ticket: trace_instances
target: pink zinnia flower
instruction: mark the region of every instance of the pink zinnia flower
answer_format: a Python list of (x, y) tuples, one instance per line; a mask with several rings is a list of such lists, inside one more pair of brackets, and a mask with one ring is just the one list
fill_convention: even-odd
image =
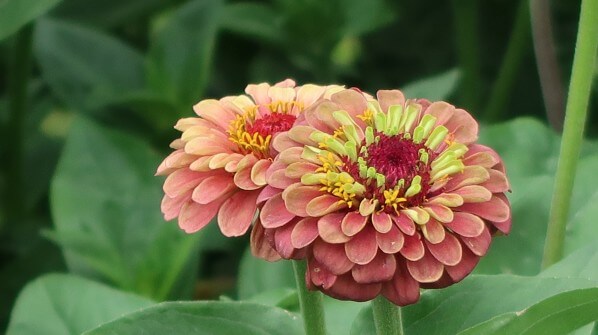
[(308, 265), (306, 280), (311, 289), (318, 289), (333, 297), (358, 301), (369, 300), (381, 294), (397, 305), (409, 305), (419, 300), (420, 288), (441, 288), (459, 281), (469, 274), (489, 247), (492, 235), (498, 232), (508, 234), (511, 224), (510, 204), (504, 194), (509, 188), (501, 158), (491, 149), (475, 143), (479, 126), (470, 114), (445, 102), (430, 102), (426, 100), (406, 100), (400, 91), (379, 91), (376, 100), (356, 90), (344, 90), (304, 112), (302, 121), (278, 140), (287, 145), (267, 172), (268, 183), (280, 191), (271, 193), (260, 214), (266, 237), (274, 249), (284, 258), (307, 257)]
[(288, 79), (273, 86), (265, 83), (248, 85), (245, 90), (248, 95), (230, 96), (218, 100), (210, 99), (201, 101), (193, 107), (198, 117), (180, 119), (175, 128), (183, 134), (170, 145), (174, 150), (159, 166), (156, 175), (167, 175), (163, 188), (165, 193), (161, 207), (166, 221), (178, 217), (179, 226), (188, 233), (199, 231), (218, 213), (218, 226), (225, 236), (238, 236), (246, 233), (256, 214), (257, 208), (256, 201), (266, 184), (265, 174), (278, 152), (272, 145), (279, 133), (289, 130), (299, 114), (323, 96), (341, 88), (310, 85), (296, 87), (294, 81)]

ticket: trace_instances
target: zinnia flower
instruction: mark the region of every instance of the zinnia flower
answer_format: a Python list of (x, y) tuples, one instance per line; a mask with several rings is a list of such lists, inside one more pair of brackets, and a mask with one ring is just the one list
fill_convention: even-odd
[(175, 150), (159, 165), (156, 175), (167, 175), (163, 188), (165, 193), (161, 206), (166, 221), (178, 217), (179, 226), (188, 233), (199, 231), (217, 214), (219, 228), (225, 236), (239, 236), (247, 231), (257, 213), (256, 201), (266, 185), (265, 174), (278, 152), (272, 145), (278, 134), (290, 129), (299, 114), (323, 96), (341, 88), (310, 85), (296, 87), (294, 81), (288, 79), (273, 86), (265, 83), (248, 85), (245, 91), (248, 95), (230, 96), (218, 100), (210, 99), (201, 101), (193, 107), (198, 117), (180, 119), (175, 127), (183, 134), (170, 145)]
[(423, 99), (407, 101), (399, 90), (379, 91), (376, 100), (356, 90), (349, 89), (335, 94), (304, 112), (301, 122), (278, 139), (287, 145), (267, 172), (268, 183), (280, 191), (271, 193), (260, 214), (266, 236), (275, 250), (284, 258), (307, 257), (308, 265), (306, 280), (311, 289), (318, 289), (335, 298), (359, 301), (369, 300), (381, 294), (399, 306), (410, 304), (419, 300), (420, 288), (441, 288), (462, 280), (475, 266), (488, 249), (493, 233), (509, 233), (511, 222), (510, 205), (504, 193), (510, 189), (501, 159), (492, 149), (476, 143), (478, 126), (470, 114), (445, 102), (430, 102)]

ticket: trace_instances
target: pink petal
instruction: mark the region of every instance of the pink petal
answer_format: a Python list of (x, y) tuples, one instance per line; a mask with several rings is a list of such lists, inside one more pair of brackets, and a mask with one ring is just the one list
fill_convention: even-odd
[(336, 275), (344, 274), (352, 269), (355, 264), (346, 256), (345, 249), (342, 244), (330, 244), (318, 239), (313, 244), (313, 256), (326, 270)]
[(376, 230), (381, 233), (384, 233), (389, 232), (393, 225), (393, 222), (389, 214), (381, 212), (382, 213), (376, 213), (371, 215), (373, 225)]
[(352, 262), (363, 265), (368, 263), (372, 261), (376, 254), (378, 249), (377, 245), (376, 238), (375, 230), (370, 227), (365, 227), (360, 233), (356, 235), (349, 241), (345, 245), (345, 251), (348, 257)]
[(201, 172), (210, 172), (209, 164), (213, 156), (200, 156), (192, 162), (189, 166), (189, 169), (194, 171)]
[(393, 220), (398, 228), (404, 233), (411, 236), (415, 234), (416, 229), (415, 224), (411, 218), (410, 218), (406, 215), (391, 215), (392, 220)]
[(244, 190), (255, 190), (261, 188), (262, 185), (258, 185), (252, 180), (251, 175), (252, 167), (247, 167), (237, 170), (234, 176), (234, 183), (240, 188)]
[(211, 202), (217, 199), (237, 188), (233, 182), (232, 176), (228, 174), (221, 174), (208, 177), (201, 181), (201, 183), (194, 189), (192, 197), (194, 201), (200, 204), (206, 204)]
[(315, 130), (313, 127), (302, 125), (296, 125), (290, 129), (287, 133), (288, 138), (293, 141), (301, 144), (301, 146), (306, 145), (313, 146), (317, 147), (318, 143), (311, 139), (310, 136)]
[(385, 253), (390, 254), (394, 254), (400, 251), (404, 244), (404, 238), (403, 234), (399, 230), (399, 229), (393, 226), (388, 232), (384, 233), (376, 232), (376, 240), (379, 248)]
[(347, 236), (353, 236), (360, 232), (366, 225), (368, 221), (369, 216), (363, 216), (358, 212), (351, 211), (347, 213), (343, 218), (341, 224), (341, 229), (343, 234)]
[(272, 246), (271, 242), (272, 236), (263, 228), (261, 224), (258, 223), (253, 226), (250, 237), (250, 245), (252, 254), (257, 257), (265, 260), (271, 262), (273, 262), (281, 259), (281, 257), (278, 253)]
[(387, 112), (390, 106), (395, 105), (405, 106), (405, 98), (402, 92), (398, 90), (379, 90), (376, 95), (382, 111)]
[(288, 135), (288, 132), (284, 132), (276, 134), (275, 134), (272, 139), (271, 146), (275, 151), (279, 153), (290, 148), (297, 147), (301, 146), (301, 144), (297, 142), (292, 140)]
[(266, 172), (272, 163), (272, 161), (265, 159), (261, 159), (255, 163), (251, 169), (251, 173), (250, 175), (252, 182), (256, 184), (257, 185), (262, 186), (266, 185)]
[(327, 194), (323, 194), (313, 199), (307, 204), (306, 211), (309, 216), (315, 217), (319, 217), (330, 213), (346, 207), (346, 203), (342, 202), (338, 197), (331, 195)]
[(294, 248), (300, 249), (305, 247), (312, 243), (319, 235), (318, 228), (318, 219), (314, 218), (303, 218), (297, 222), (291, 234), (291, 241)]
[(302, 86), (298, 89), (297, 94), (296, 101), (302, 103), (306, 108), (311, 105), (315, 102), (325, 93), (326, 87), (311, 84), (307, 84)]
[[(301, 143), (311, 141), (312, 145), (317, 143), (313, 142), (313, 140), (309, 139), (309, 135), (314, 129), (329, 133), (333, 133), (333, 132), (339, 124), (328, 125), (326, 121), (332, 118), (332, 112), (340, 109), (337, 105), (328, 100), (323, 100), (317, 103), (307, 110), (302, 114), (305, 118), (305, 120), (309, 126), (304, 126), (307, 128), (299, 128), (297, 135), (291, 135), (291, 131), (289, 131), (289, 137), (292, 139)], [(325, 120), (320, 119), (320, 115), (328, 114), (331, 116)], [(296, 126), (291, 129), (300, 127), (302, 126)], [(307, 134), (308, 137), (304, 136)]]
[(303, 161), (299, 162), (292, 163), (286, 168), (285, 173), (285, 177), (299, 179), (304, 175), (308, 173), (313, 173), (321, 166), (308, 162)]
[(499, 196), (495, 194), (489, 201), (481, 203), (466, 203), (456, 209), (463, 212), (468, 212), (479, 216), (484, 219), (495, 222), (503, 222), (507, 221), (510, 217), (510, 208)]
[(312, 284), (317, 287), (322, 287), (320, 288), (326, 289), (330, 288), (337, 280), (337, 276), (332, 273), (324, 268), (317, 260), (313, 259), (308, 259), (307, 264), (306, 279), (306, 283), (308, 287)]
[(245, 157), (243, 155), (236, 153), (220, 153), (215, 155), (210, 159), (208, 163), (208, 167), (213, 170), (215, 169), (219, 169), (224, 167), (230, 162), (238, 162)]
[(449, 130), (449, 132), (454, 133), (454, 140), (459, 143), (468, 144), (472, 143), (476, 141), (478, 137), (478, 124), (469, 113), (461, 109), (455, 109), (452, 117), (445, 125)]
[(279, 193), (266, 202), (262, 208), (260, 214), (260, 220), (262, 224), (265, 228), (277, 228), (282, 226), (289, 222), (296, 217), (294, 214), (289, 212), (286, 208), (282, 195)]
[(453, 211), (449, 208), (443, 205), (437, 204), (427, 204), (423, 207), (425, 211), (429, 213), (431, 217), (439, 221), (444, 223), (449, 222), (453, 220)]
[(296, 147), (290, 148), (280, 152), (280, 153), (277, 157), (276, 162), (282, 162), (284, 167), (285, 166), (295, 162), (303, 161), (302, 160), (301, 156), (303, 152), (303, 146), (299, 147)]
[(347, 89), (334, 94), (331, 97), (331, 101), (337, 104), (342, 107), (342, 109), (348, 112), (348, 114), (354, 118), (358, 115), (363, 114), (367, 107), (367, 102), (364, 96), (356, 91), (351, 89)]
[(318, 220), (318, 231), (321, 238), (325, 241), (329, 243), (344, 243), (350, 240), (350, 237), (346, 236), (342, 231), (341, 225), (341, 221), (345, 217), (345, 213), (333, 213), (325, 215)]
[(453, 266), (445, 266), (445, 270), (454, 282), (459, 282), (469, 274), (475, 267), (478, 263), (480, 258), (472, 253), (468, 248), (462, 248), (462, 259), (457, 265)]
[(351, 275), (347, 274), (348, 275), (339, 276), (333, 285), (328, 289), (324, 290), (326, 294), (334, 298), (338, 299), (356, 301), (367, 301), (376, 297), (381, 292), (381, 284), (359, 284), (354, 281)]
[(488, 170), (490, 178), (486, 182), (479, 184), (493, 193), (501, 193), (509, 191), (510, 187), (509, 183), (504, 173), (496, 170)]
[(293, 258), (293, 255), (296, 250), (293, 246), (291, 241), (291, 237), (292, 231), (295, 225), (294, 221), (291, 223), (274, 230), (274, 246), (275, 250), (279, 253), (281, 257), (285, 259), (289, 259)]
[(317, 186), (305, 186), (300, 183), (295, 183), (284, 190), (283, 194), (283, 198), (285, 201), (288, 211), (296, 215), (300, 216), (305, 217), (309, 216), (306, 210), (308, 203), (314, 199), (322, 195), (322, 193)]
[(165, 194), (162, 200), (161, 205), (161, 210), (163, 214), (166, 221), (172, 220), (178, 216), (183, 205), (191, 199), (191, 192), (187, 192), (189, 193), (183, 195), (172, 198)]
[(407, 268), (412, 277), (417, 281), (421, 283), (432, 283), (440, 279), (443, 273), (444, 266), (429, 253), (426, 253), (422, 258), (416, 261), (407, 261)]
[(407, 260), (414, 261), (421, 259), (424, 255), (425, 251), (424, 250), (424, 246), (421, 240), (419, 233), (412, 236), (404, 235), (404, 242), (403, 246), (400, 250), (401, 255), (407, 259)]
[(451, 191), (455, 194), (457, 194), (462, 197), (465, 203), (476, 203), (489, 201), (493, 194), (486, 188), (479, 185), (468, 185), (470, 186), (465, 186), (458, 189)]
[(183, 149), (178, 149), (165, 158), (159, 166), (155, 175), (166, 175), (171, 173), (190, 164), (196, 157), (192, 155), (185, 153)]
[(228, 110), (222, 107), (219, 101), (212, 99), (204, 100), (193, 106), (193, 108), (197, 115), (213, 123), (219, 127), (224, 130), (228, 130), (230, 123), (235, 119), (235, 114)]
[(466, 166), (463, 171), (463, 172), (452, 175), (450, 179), (446, 184), (445, 189), (448, 192), (469, 185), (475, 185), (480, 184), (486, 181), (490, 178), (488, 170), (482, 167), (476, 166)]
[(465, 165), (471, 166), (475, 165), (490, 169), (491, 168), (500, 162), (500, 159), (488, 152), (478, 152), (471, 155), (465, 155), (468, 156), (462, 160)]
[(444, 223), (445, 227), (451, 230), (457, 234), (463, 236), (468, 237), (472, 237), (479, 236), (483, 231), (485, 227), (484, 221), (479, 217), (475, 215), (469, 213), (463, 212), (455, 212), (453, 221), (449, 223)]
[(443, 101), (434, 102), (427, 107), (424, 111), (424, 114), (428, 114), (438, 118), (434, 126), (438, 126), (446, 124), (448, 120), (452, 119), (455, 109), (455, 107)]
[(251, 84), (246, 86), (245, 92), (252, 97), (256, 104), (257, 105), (263, 105), (270, 104), (271, 100), (268, 94), (269, 89), (270, 85), (266, 83), (262, 83), (258, 84)]
[(243, 235), (247, 230), (251, 224), (255, 215), (257, 208), (256, 201), (259, 191), (248, 192), (244, 191), (239, 191), (229, 198), (223, 203), (218, 212), (218, 224), (223, 234), (228, 237)]
[(393, 278), (396, 268), (396, 264), (395, 257), (396, 256), (382, 253), (378, 253), (378, 255), (369, 263), (365, 265), (356, 265), (352, 270), (353, 279), (358, 283), (365, 284), (387, 281)]
[(447, 232), (445, 239), (441, 242), (437, 244), (433, 244), (426, 241), (426, 245), (431, 254), (439, 261), (445, 265), (453, 266), (457, 264), (461, 261), (462, 255), (462, 250), (461, 245), (457, 238), (451, 234)]
[(200, 156), (204, 156), (213, 155), (221, 153), (232, 153), (231, 149), (234, 148), (230, 142), (211, 138), (202, 137), (200, 138), (195, 138), (186, 143), (184, 149), (186, 153), (195, 155)]
[(269, 185), (266, 185), (260, 192), (260, 193), (256, 201), (257, 204), (260, 204), (266, 201), (271, 198), (277, 194), (281, 193), (281, 190), (273, 187)]
[(192, 171), (188, 169), (181, 169), (175, 171), (168, 176), (165, 181), (163, 187), (164, 192), (170, 197), (173, 198), (185, 193), (197, 186), (201, 180), (210, 175), (209, 174), (198, 172)]
[(430, 198), (429, 198), (427, 203), (430, 204), (438, 204), (443, 205), (449, 207), (457, 207), (463, 204), (463, 198), (455, 194), (449, 193), (442, 193), (438, 195)]
[(410, 274), (407, 269), (406, 265), (401, 262), (397, 262), (397, 265), (395, 275), (391, 281), (384, 284), (383, 291), (384, 296), (394, 303), (400, 306), (404, 306), (418, 302), (420, 295), (420, 289), (419, 284)]
[(297, 182), (297, 180), (292, 178), (289, 178), (285, 176), (285, 170), (283, 169), (279, 169), (273, 171), (269, 170), (267, 174), (267, 181), (269, 185), (280, 189), (285, 189), (293, 184)]
[(431, 218), (428, 223), (422, 226), (422, 231), (425, 239), (434, 244), (442, 242), (446, 236), (444, 226), (436, 220)]
[(505, 234), (509, 234), (511, 229), (512, 214), (511, 214), (509, 201), (505, 195), (503, 194), (496, 194), (495, 196), (502, 200), (509, 209), (508, 214), (508, 218), (504, 221), (497, 222), (495, 221), (490, 221), (493, 225), (503, 233)]
[(489, 248), (491, 241), (491, 236), (488, 228), (484, 225), (484, 229), (480, 235), (475, 237), (467, 237), (461, 236), (461, 239), (466, 246), (477, 256), (484, 256)]
[(198, 231), (207, 225), (217, 213), (219, 207), (222, 202), (217, 201), (204, 205), (196, 203), (191, 201), (184, 204), (179, 215), (178, 226), (187, 233), (192, 233)]

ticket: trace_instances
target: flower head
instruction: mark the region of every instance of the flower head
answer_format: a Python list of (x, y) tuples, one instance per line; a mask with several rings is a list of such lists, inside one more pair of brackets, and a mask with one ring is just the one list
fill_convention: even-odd
[(478, 127), (470, 114), (445, 102), (430, 102), (426, 100), (406, 100), (400, 91), (379, 91), (376, 100), (356, 90), (342, 90), (304, 112), (301, 122), (282, 136), (289, 145), (267, 171), (267, 182), (280, 191), (271, 193), (260, 214), (262, 224), (273, 248), (284, 258), (306, 257), (308, 261), (307, 284), (333, 297), (358, 301), (371, 299), (380, 294), (399, 305), (414, 303), (419, 299), (419, 289), (443, 287), (462, 280), (474, 267), (489, 248), (492, 235), (498, 232), (508, 233), (511, 225), (510, 207), (504, 193), (510, 189), (501, 159), (491, 148), (476, 144)]
[(219, 227), (225, 236), (239, 236), (247, 231), (256, 215), (257, 209), (256, 201), (266, 185), (266, 172), (278, 152), (272, 144), (279, 134), (289, 130), (301, 113), (319, 99), (340, 88), (311, 85), (296, 86), (294, 81), (288, 79), (273, 86), (268, 84), (248, 85), (245, 91), (248, 95), (231, 96), (216, 100), (212, 99), (204, 100), (194, 106), (194, 111), (199, 117), (180, 119), (175, 128), (183, 134), (170, 145), (174, 150), (159, 166), (156, 175), (167, 175), (163, 188), (165, 193), (161, 207), (166, 221), (178, 217), (179, 226), (188, 233), (200, 230), (217, 214)]

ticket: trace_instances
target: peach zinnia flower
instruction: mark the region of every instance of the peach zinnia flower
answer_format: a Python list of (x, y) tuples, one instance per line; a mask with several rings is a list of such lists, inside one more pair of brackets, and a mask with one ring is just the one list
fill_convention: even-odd
[(344, 90), (304, 112), (302, 121), (279, 139), (288, 145), (267, 172), (268, 183), (280, 190), (265, 202), (261, 214), (261, 222), (272, 246), (285, 258), (306, 257), (308, 262), (306, 280), (311, 289), (316, 288), (333, 297), (358, 301), (369, 300), (381, 294), (399, 306), (410, 304), (419, 300), (420, 288), (440, 288), (462, 280), (488, 250), (493, 233), (509, 233), (511, 222), (510, 205), (504, 194), (509, 188), (501, 158), (491, 149), (476, 143), (478, 125), (468, 113), (445, 102), (430, 102), (426, 100), (406, 100), (400, 91), (379, 91), (375, 100), (355, 90)]
[(279, 133), (289, 130), (299, 114), (323, 96), (331, 88), (313, 85), (295, 86), (295, 82), (288, 79), (273, 86), (265, 83), (247, 86), (245, 92), (249, 95), (231, 96), (218, 100), (210, 99), (201, 101), (192, 108), (199, 117), (180, 119), (175, 128), (183, 134), (170, 145), (175, 150), (158, 166), (157, 175), (167, 175), (163, 188), (165, 193), (161, 207), (166, 221), (178, 217), (179, 226), (188, 233), (199, 231), (218, 213), (218, 226), (225, 236), (238, 236), (245, 233), (256, 215), (257, 208), (256, 200), (266, 184), (265, 173), (278, 153), (271, 145)]

